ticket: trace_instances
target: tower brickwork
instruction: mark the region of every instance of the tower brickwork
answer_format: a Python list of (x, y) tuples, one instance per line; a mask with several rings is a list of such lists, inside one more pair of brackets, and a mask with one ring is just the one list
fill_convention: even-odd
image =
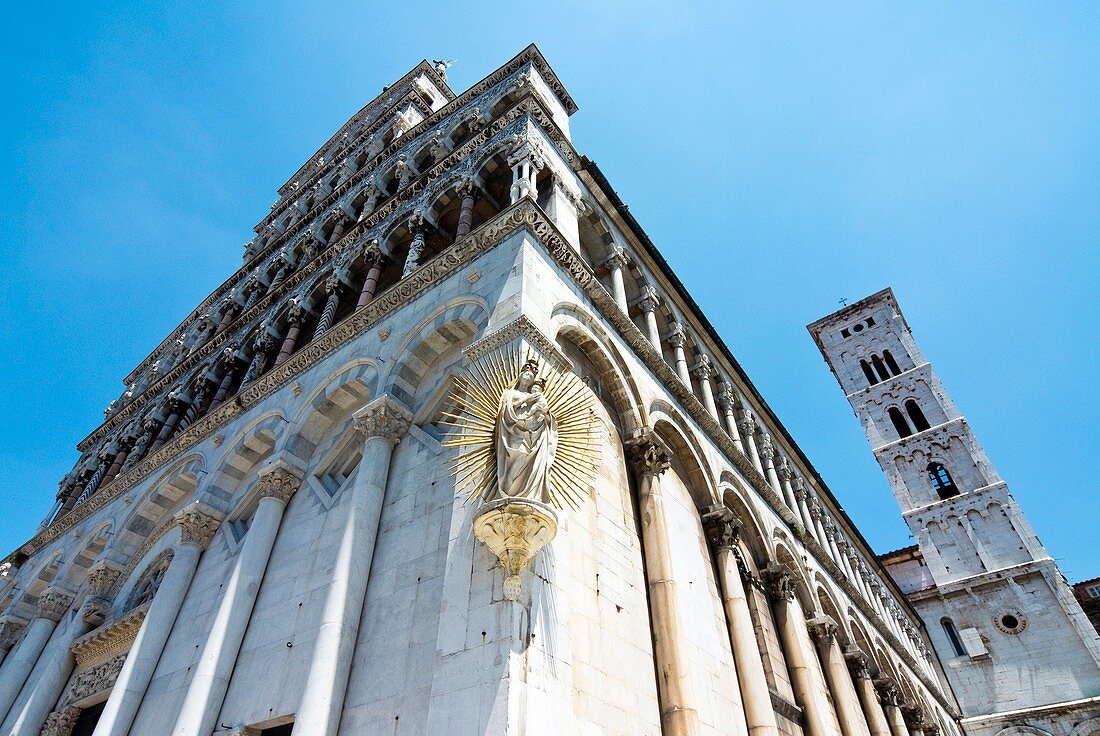
[(892, 292), (888, 288), (809, 325), (810, 331), (855, 412), (918, 545), (886, 555), (884, 561), (923, 618), (971, 732), (984, 733), (1024, 725), (1052, 733), (1071, 733), (1076, 724), (1100, 705), (1100, 643), (1059, 570), (917, 344)]

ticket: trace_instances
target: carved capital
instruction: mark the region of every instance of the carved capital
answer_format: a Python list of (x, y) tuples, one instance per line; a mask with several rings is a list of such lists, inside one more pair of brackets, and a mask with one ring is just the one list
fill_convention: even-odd
[(883, 675), (878, 676), (872, 680), (879, 700), (884, 707), (893, 706), (900, 706), (902, 702), (901, 694), (897, 686), (893, 680)]
[(752, 414), (746, 409), (742, 409), (738, 426), (742, 433), (747, 437), (752, 437), (755, 433), (757, 425), (756, 421)]
[(121, 566), (109, 560), (98, 560), (90, 569), (87, 578), (88, 594), (94, 596), (106, 598), (112, 587), (119, 577), (122, 570)]
[(701, 520), (708, 539), (716, 550), (733, 550), (739, 542), (742, 525), (734, 512), (723, 504), (718, 504), (704, 508)]
[(863, 652), (858, 649), (851, 648), (844, 651), (844, 655), (846, 663), (853, 677), (857, 679), (864, 679), (868, 680), (871, 678), (870, 663), (869, 658)]
[(700, 354), (698, 363), (693, 371), (695, 377), (702, 382), (709, 380), (714, 374), (714, 370), (709, 357), (705, 354)]
[(807, 622), (807, 626), (810, 634), (816, 643), (820, 646), (826, 646), (836, 641), (838, 630), (838, 625), (833, 619), (827, 616), (819, 616)]
[(773, 441), (769, 432), (762, 432), (760, 439), (759, 452), (762, 458), (768, 460), (772, 459), (775, 455), (775, 451)]
[(717, 401), (721, 409), (725, 412), (731, 411), (734, 404), (734, 393), (732, 385), (728, 382), (724, 381), (719, 385), (719, 389), (717, 395)]
[(795, 584), (793, 575), (784, 567), (778, 564), (773, 564), (762, 571), (761, 575), (767, 594), (775, 601), (793, 601), (795, 596)]
[(48, 715), (40, 731), (39, 732), (40, 736), (70, 736), (76, 725), (80, 712), (79, 708), (72, 706), (67, 706)]
[(6, 651), (12, 648), (25, 628), (27, 621), (24, 619), (9, 615), (5, 615), (0, 620), (0, 650)]
[(201, 549), (205, 549), (219, 528), (223, 514), (201, 502), (193, 502), (180, 511), (175, 518), (181, 532), (181, 543), (195, 546)]
[(669, 344), (676, 348), (681, 348), (684, 346), (686, 339), (686, 331), (682, 323), (678, 322), (673, 322), (670, 327), (670, 331), (667, 337)]
[(258, 495), (259, 499), (272, 498), (285, 505), (299, 488), (301, 484), (303, 475), (300, 471), (281, 461), (278, 461), (272, 465), (261, 470), (258, 474)]
[(621, 269), (626, 267), (628, 263), (628, 258), (626, 250), (621, 246), (613, 244), (609, 246), (609, 254), (605, 262), (608, 267), (614, 269)]
[(39, 597), (36, 612), (37, 617), (45, 618), (57, 622), (61, 620), (74, 602), (74, 597), (69, 593), (51, 584)]
[(793, 471), (790, 465), (789, 460), (785, 457), (781, 457), (777, 470), (777, 474), (781, 481), (786, 482), (790, 482), (794, 475)]
[(641, 290), (641, 294), (638, 303), (642, 311), (646, 313), (655, 311), (661, 300), (660, 293), (657, 288), (651, 285), (646, 285)]
[(658, 439), (654, 433), (648, 432), (638, 437), (628, 440), (624, 444), (628, 463), (640, 474), (654, 476), (658, 476), (670, 467), (670, 456), (663, 443)]
[(356, 429), (367, 439), (378, 437), (395, 444), (399, 443), (407, 431), (412, 419), (411, 412), (404, 406), (388, 395), (383, 395), (360, 410), (353, 416)]

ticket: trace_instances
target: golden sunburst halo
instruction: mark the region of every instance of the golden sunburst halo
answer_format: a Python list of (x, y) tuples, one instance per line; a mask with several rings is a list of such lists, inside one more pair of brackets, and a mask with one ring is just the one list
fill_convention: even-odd
[[(478, 502), (491, 495), (496, 488), (497, 474), (496, 451), (496, 426), (501, 398), (505, 390), (514, 386), (524, 363), (534, 356), (523, 357), (518, 349), (513, 347), (483, 356), (470, 364), (465, 373), (457, 377), (451, 396), (456, 412), (444, 411), (444, 423), (451, 428), (443, 446), (462, 448), (451, 462), (451, 470), (458, 488), (465, 492), (466, 502)], [(576, 509), (585, 498), (599, 463), (600, 452), (591, 390), (575, 373), (545, 368), (545, 362), (540, 362), (538, 377), (545, 381), (544, 392), (549, 410), (557, 424), (557, 446), (550, 472), (551, 503), (560, 509), (566, 504)]]

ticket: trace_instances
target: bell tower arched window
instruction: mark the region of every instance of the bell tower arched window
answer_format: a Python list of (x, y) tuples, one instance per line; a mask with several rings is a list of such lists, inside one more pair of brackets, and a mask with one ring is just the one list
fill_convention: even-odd
[(883, 350), (883, 358), (892, 375), (895, 376), (900, 375), (902, 372), (893, 356), (891, 354), (889, 350)]
[(927, 467), (928, 474), (934, 488), (941, 499), (950, 498), (959, 494), (960, 492), (946, 468), (941, 463), (931, 463)]
[(911, 399), (905, 402), (905, 408), (913, 425), (918, 432), (929, 429), (930, 425), (923, 412), (915, 400)]
[(860, 365), (863, 372), (868, 381), (869, 385), (872, 386), (879, 382), (873, 371), (869, 363), (865, 360), (860, 360)]
[(910, 436), (913, 432), (908, 423), (905, 417), (897, 407), (892, 407), (888, 409), (889, 417), (900, 438), (904, 438)]

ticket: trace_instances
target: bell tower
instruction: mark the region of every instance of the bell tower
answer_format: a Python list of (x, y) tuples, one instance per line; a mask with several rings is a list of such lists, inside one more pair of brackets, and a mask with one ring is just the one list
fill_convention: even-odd
[[(889, 482), (919, 549), (905, 551), (904, 564), (883, 560), (923, 617), (965, 716), (988, 716), (1100, 696), (1100, 643), (1062, 575), (916, 343), (891, 290), (885, 289), (812, 323), (809, 330), (848, 399)], [(1035, 688), (1033, 676), (1041, 669), (1056, 673), (1057, 687)]]

